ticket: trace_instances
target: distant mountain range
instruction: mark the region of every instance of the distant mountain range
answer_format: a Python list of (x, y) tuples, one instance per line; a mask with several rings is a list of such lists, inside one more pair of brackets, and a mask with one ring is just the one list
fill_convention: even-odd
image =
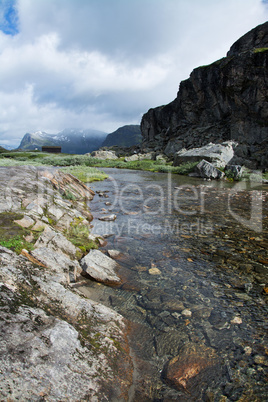
[(117, 130), (110, 134), (108, 134), (106, 138), (102, 144), (102, 147), (108, 147), (116, 145), (122, 147), (129, 147), (131, 146), (140, 144), (142, 140), (141, 130), (139, 125), (127, 125), (117, 129)]
[(45, 132), (39, 131), (32, 133), (26, 133), (23, 138), (18, 148), (19, 149), (28, 150), (32, 150), (37, 149), (41, 150), (42, 146), (62, 146), (62, 153), (77, 154), (82, 154), (96, 150), (100, 147), (107, 135), (107, 133), (101, 131), (89, 129), (83, 130), (69, 129), (65, 129), (57, 134), (49, 134)]
[(13, 150), (14, 148), (14, 146), (4, 144), (0, 144), (0, 149), (2, 150), (6, 150), (4, 151), (9, 150)]
[(43, 131), (39, 131), (32, 133), (26, 133), (23, 138), (18, 148), (22, 150), (34, 150), (36, 149), (41, 150), (43, 146), (61, 146), (63, 153), (76, 154), (83, 154), (97, 150), (101, 147), (117, 145), (123, 147), (128, 147), (140, 143), (142, 139), (141, 133), (139, 125), (127, 125), (122, 127), (110, 134), (101, 131), (89, 129), (84, 130), (72, 129), (66, 129), (56, 134), (49, 134)]

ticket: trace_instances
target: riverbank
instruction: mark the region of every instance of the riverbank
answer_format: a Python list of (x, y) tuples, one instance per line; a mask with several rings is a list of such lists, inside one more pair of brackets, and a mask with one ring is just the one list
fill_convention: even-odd
[[(62, 400), (119, 401), (128, 400), (128, 391), (132, 381), (132, 366), (127, 338), (128, 330), (128, 323), (120, 314), (102, 304), (84, 297), (76, 286), (86, 281), (79, 261), (88, 251), (85, 240), (90, 233), (92, 216), (87, 205), (94, 195), (92, 191), (73, 176), (45, 168), (27, 167), (0, 167), (0, 211), (1, 233), (0, 260), (1, 267), (0, 274), (1, 357), (0, 362), (1, 398), (13, 400), (17, 399), (58, 401)], [(101, 237), (91, 236), (89, 248), (99, 243)]]

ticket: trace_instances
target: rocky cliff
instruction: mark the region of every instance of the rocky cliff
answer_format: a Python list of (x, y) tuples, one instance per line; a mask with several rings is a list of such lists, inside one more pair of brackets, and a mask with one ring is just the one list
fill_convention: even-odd
[(268, 78), (267, 74), (268, 44), (268, 21), (250, 31), (233, 44), (227, 56), (209, 65), (194, 69), (189, 78), (181, 82), (176, 99), (167, 105), (151, 109), (143, 116), (141, 123), (141, 129), (143, 137), (143, 149), (161, 151), (170, 156), (183, 148), (190, 148), (203, 146), (211, 142), (218, 143), (228, 140), (238, 141), (233, 162), (259, 168), (268, 167), (268, 93), (267, 86)]

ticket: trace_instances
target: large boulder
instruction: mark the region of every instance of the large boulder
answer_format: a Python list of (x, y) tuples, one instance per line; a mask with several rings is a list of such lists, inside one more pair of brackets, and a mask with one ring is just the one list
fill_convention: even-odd
[(207, 179), (220, 179), (225, 176), (224, 172), (223, 172), (215, 167), (209, 162), (205, 161), (207, 160), (202, 160), (196, 167), (196, 171), (198, 176)]
[(98, 250), (91, 250), (80, 262), (82, 269), (93, 278), (97, 281), (112, 285), (121, 283), (121, 280), (116, 273), (116, 269), (118, 268), (118, 264), (111, 258), (107, 256)]
[(111, 160), (115, 160), (119, 158), (116, 155), (115, 151), (107, 150), (97, 150), (99, 151), (94, 151), (91, 153), (91, 157), (98, 158), (96, 159), (107, 160), (105, 159)]
[(174, 166), (178, 166), (184, 163), (191, 162), (195, 162), (203, 160), (203, 159), (211, 163), (217, 167), (225, 167), (228, 163), (234, 156), (234, 148), (236, 144), (232, 141), (228, 141), (221, 144), (215, 144), (211, 143), (205, 146), (198, 148), (194, 148), (187, 150), (184, 149), (176, 153), (174, 159)]
[(147, 159), (150, 160), (154, 159), (154, 152), (149, 152), (147, 153), (141, 153), (135, 154), (125, 157), (125, 162), (136, 161), (143, 160)]

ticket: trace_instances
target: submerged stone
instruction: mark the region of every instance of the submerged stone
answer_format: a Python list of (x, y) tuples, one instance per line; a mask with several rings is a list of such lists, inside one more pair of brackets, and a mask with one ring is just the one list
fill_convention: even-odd
[(163, 372), (163, 376), (166, 382), (177, 389), (189, 392), (195, 388), (201, 380), (209, 382), (209, 377), (206, 378), (209, 369), (216, 366), (218, 364), (218, 360), (215, 349), (206, 346), (202, 344), (190, 343), (182, 347), (179, 354), (168, 362)]

